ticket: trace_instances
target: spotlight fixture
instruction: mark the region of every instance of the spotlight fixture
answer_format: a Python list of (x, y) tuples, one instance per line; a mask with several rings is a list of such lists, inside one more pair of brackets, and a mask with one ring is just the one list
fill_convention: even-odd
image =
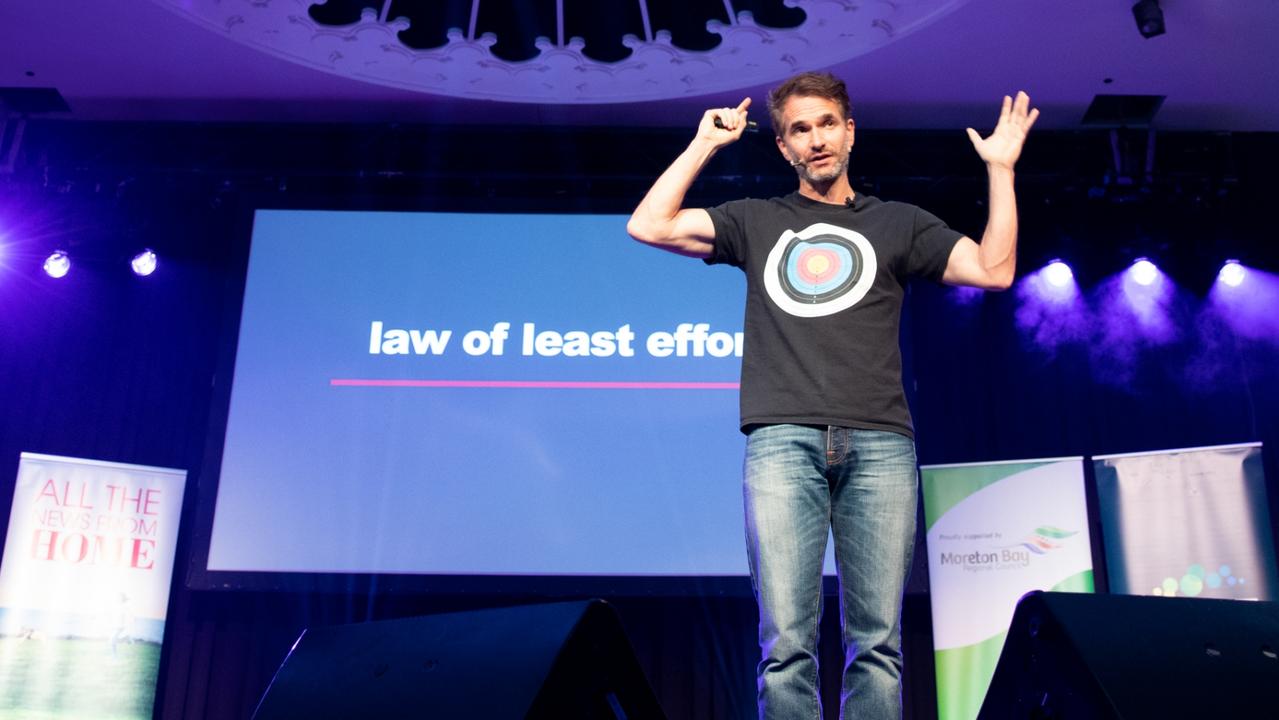
[(69, 272), (71, 265), (70, 259), (66, 252), (59, 250), (53, 253), (47, 258), (43, 264), (43, 269), (48, 276), (55, 279), (62, 278)]
[(1164, 16), (1157, 0), (1140, 0), (1132, 6), (1132, 11), (1140, 33), (1143, 37), (1148, 39), (1165, 33), (1165, 27)]
[(1136, 260), (1130, 268), (1129, 271), (1134, 282), (1143, 286), (1148, 286), (1155, 282), (1158, 275), (1158, 269), (1154, 263), (1143, 257)]
[(1218, 278), (1224, 284), (1231, 287), (1237, 287), (1242, 283), (1246, 275), (1246, 270), (1238, 260), (1230, 259), (1224, 263), (1219, 273)]
[(157, 257), (153, 251), (148, 248), (134, 256), (131, 261), (131, 266), (134, 273), (140, 277), (144, 277), (148, 276), (154, 272), (157, 266)]
[(1050, 286), (1059, 288), (1064, 287), (1070, 283), (1073, 278), (1073, 273), (1069, 265), (1059, 259), (1055, 259), (1044, 267), (1044, 277)]

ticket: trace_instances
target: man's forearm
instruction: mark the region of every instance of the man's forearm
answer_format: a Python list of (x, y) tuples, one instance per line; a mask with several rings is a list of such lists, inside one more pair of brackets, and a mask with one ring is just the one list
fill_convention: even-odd
[(1013, 168), (1020, 156), (1026, 135), (1039, 116), (1039, 110), (1030, 108), (1029, 95), (1019, 91), (1015, 97), (1004, 96), (999, 120), (992, 135), (984, 139), (972, 128), (967, 129), (970, 140), (987, 167), (989, 187), (989, 213), (986, 227), (973, 259), (970, 244), (963, 256), (965, 268), (951, 276), (958, 276), (960, 284), (971, 284), (992, 289), (1007, 289), (1015, 278), (1018, 227)]
[(632, 236), (641, 241), (658, 241), (668, 234), (676, 216), (680, 211), (689, 188), (718, 149), (699, 138), (693, 141), (659, 177), (639, 204), (628, 222), (627, 229)]
[(981, 264), (997, 284), (1006, 287), (1011, 285), (1015, 276), (1018, 223), (1014, 185), (1014, 170), (1010, 167), (991, 164), (988, 168), (989, 198), (989, 212), (987, 224), (979, 246), (979, 256)]

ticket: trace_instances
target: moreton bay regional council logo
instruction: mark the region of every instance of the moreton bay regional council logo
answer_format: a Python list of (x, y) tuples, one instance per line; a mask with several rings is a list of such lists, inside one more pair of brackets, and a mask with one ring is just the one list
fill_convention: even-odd
[(836, 313), (853, 306), (864, 297), (874, 282), (877, 266), (874, 249), (865, 236), (849, 229), (823, 223), (815, 223), (797, 233), (789, 230), (783, 233), (769, 254), (764, 267), (764, 285), (770, 299), (785, 312), (798, 317), (820, 317)]

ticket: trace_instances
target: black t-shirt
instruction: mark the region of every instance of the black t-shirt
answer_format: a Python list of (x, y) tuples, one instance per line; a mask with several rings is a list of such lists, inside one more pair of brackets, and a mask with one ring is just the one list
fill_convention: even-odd
[(893, 431), (913, 438), (913, 428), (902, 385), (899, 326), (905, 282), (913, 275), (940, 282), (952, 249), (962, 235), (919, 207), (858, 195), (853, 206), (818, 202), (794, 193), (783, 198), (738, 200), (708, 210), (716, 230), (709, 264), (725, 263), (739, 267), (746, 273), (745, 340), (741, 382), (741, 427), (745, 433), (754, 425), (787, 423), (842, 426)]

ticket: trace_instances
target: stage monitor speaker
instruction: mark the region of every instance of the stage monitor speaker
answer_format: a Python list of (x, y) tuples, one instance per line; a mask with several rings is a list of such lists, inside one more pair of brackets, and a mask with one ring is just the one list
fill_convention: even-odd
[(1016, 607), (1007, 638), (978, 718), (982, 720), (1036, 719), (1043, 720), (1170, 718), (1279, 718), (1279, 603), (1191, 598), (1033, 592), (1023, 597)]
[(253, 715), (258, 720), (303, 719), (314, 720), (370, 718), (388, 719), (623, 718), (661, 718), (665, 717), (633, 653), (614, 609), (600, 600), (466, 612), (305, 629), (279, 669)]

